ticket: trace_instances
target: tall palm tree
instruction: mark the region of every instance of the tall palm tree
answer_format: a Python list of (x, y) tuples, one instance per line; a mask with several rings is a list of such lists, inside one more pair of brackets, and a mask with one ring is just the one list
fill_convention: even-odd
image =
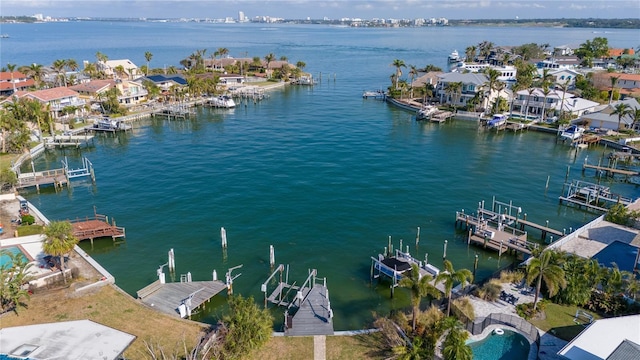
[(66, 283), (64, 256), (70, 253), (78, 242), (78, 239), (73, 234), (73, 229), (71, 223), (67, 221), (51, 221), (44, 229), (43, 251), (48, 254), (59, 257), (60, 261), (61, 271), (63, 275), (64, 282)]
[(66, 66), (66, 60), (64, 59), (58, 59), (54, 61), (52, 65), (52, 68), (57, 74), (56, 80), (57, 78), (56, 85), (60, 84), (60, 86), (67, 81), (63, 81), (64, 77), (64, 70)]
[(411, 269), (408, 276), (404, 276), (398, 283), (400, 287), (408, 288), (411, 292), (411, 302), (413, 307), (412, 312), (412, 328), (415, 332), (416, 327), (417, 315), (419, 311), (419, 306), (422, 298), (426, 296), (437, 298), (441, 295), (439, 292), (431, 282), (433, 279), (431, 275), (425, 275), (421, 277), (419, 268), (416, 264), (412, 264)]
[(32, 275), (29, 275), (29, 269), (34, 265), (28, 262), (26, 258), (20, 254), (15, 254), (7, 250), (0, 250), (0, 256), (8, 258), (9, 261), (4, 261), (0, 266), (0, 312), (5, 312), (11, 310), (17, 313), (18, 308), (25, 306), (25, 301), (31, 297), (28, 290), (24, 288), (24, 284), (31, 280)]
[(547, 84), (543, 85), (542, 92), (544, 96), (543, 104), (542, 109), (542, 111), (541, 118), (543, 122), (545, 119), (546, 101), (548, 96), (551, 92), (551, 90)]
[(473, 276), (471, 272), (467, 269), (462, 269), (455, 271), (452, 264), (449, 260), (444, 260), (444, 270), (439, 273), (436, 277), (436, 283), (443, 283), (445, 290), (445, 295), (448, 299), (447, 311), (446, 315), (449, 316), (450, 312), (451, 300), (451, 292), (453, 288), (454, 283), (460, 283), (464, 287), (469, 283), (473, 281)]
[(35, 84), (36, 87), (39, 88), (41, 84), (42, 77), (44, 73), (43, 66), (39, 64), (34, 63), (28, 66), (24, 66), (19, 69), (22, 73), (29, 77), (30, 77), (34, 80)]
[(391, 65), (392, 66), (396, 68), (395, 79), (395, 85), (394, 89), (396, 89), (397, 91), (398, 86), (398, 82), (400, 77), (402, 74), (401, 68), (405, 67), (406, 68), (404, 61), (399, 59), (395, 59)]
[(614, 107), (614, 111), (610, 114), (612, 115), (616, 115), (618, 116), (618, 120), (617, 131), (620, 131), (621, 123), (622, 118), (623, 118), (629, 115), (632, 115), (632, 111), (630, 106), (627, 104), (623, 103), (619, 103)]
[(568, 78), (565, 82), (559, 85), (561, 89), (563, 92), (560, 107), (561, 105), (560, 112), (560, 119), (564, 120), (565, 110), (564, 106), (566, 94), (569, 87), (569, 80)]
[(556, 264), (557, 259), (554, 259), (554, 255), (552, 251), (543, 251), (540, 255), (532, 258), (527, 267), (526, 283), (529, 285), (534, 281), (536, 281), (536, 290), (534, 300), (534, 311), (536, 310), (543, 280), (550, 296), (554, 296), (562, 287), (563, 290), (566, 286), (566, 283), (564, 270), (560, 266)]
[(612, 102), (614, 90), (618, 80), (621, 77), (619, 76), (610, 76), (611, 86), (611, 91), (610, 95), (609, 104), (613, 103)]
[[(489, 99), (493, 98), (494, 91), (499, 91), (503, 89), (504, 85), (499, 79), (501, 75), (500, 71), (490, 68), (488, 68), (485, 73), (488, 77), (487, 81), (483, 85), (489, 92)], [(497, 101), (494, 103), (496, 104), (499, 102)]]
[(409, 65), (409, 70), (410, 68), (409, 74), (411, 82), (410, 84), (411, 92), (411, 98), (413, 98), (413, 91), (414, 87), (413, 86), (415, 78), (418, 76), (418, 71), (417, 67), (413, 65)]
[(476, 46), (470, 45), (472, 46), (468, 46), (465, 50), (465, 62), (472, 62), (475, 60), (476, 52), (477, 49)]
[(296, 62), (296, 67), (300, 69), (300, 70), (304, 70), (305, 66), (306, 68), (306, 63), (303, 61), (300, 61)]
[(640, 108), (634, 108), (631, 112), (630, 114), (632, 119), (632, 123), (631, 128), (635, 130), (640, 122)]
[(449, 82), (445, 84), (445, 89), (444, 89), (446, 94), (451, 97), (452, 101), (451, 105), (455, 107), (458, 101), (462, 91), (463, 83), (461, 82)]
[(217, 51), (216, 51), (221, 58), (225, 57), (229, 52), (228, 48), (221, 47), (223, 48), (218, 48)]
[(264, 71), (268, 72), (269, 68), (271, 62), (275, 60), (276, 57), (275, 56), (273, 53), (268, 53), (270, 54), (265, 55), (264, 60), (265, 60), (267, 64), (266, 65), (266, 70)]
[(8, 72), (10, 72), (11, 81), (13, 89), (13, 93), (17, 92), (16, 91), (16, 88), (14, 78), (14, 72), (16, 68), (17, 64), (13, 64), (9, 63), (8, 62), (7, 67)]
[(151, 58), (152, 60), (153, 55), (150, 51), (146, 51), (144, 55), (145, 59), (147, 63), (147, 70), (145, 75), (148, 76), (150, 64)]

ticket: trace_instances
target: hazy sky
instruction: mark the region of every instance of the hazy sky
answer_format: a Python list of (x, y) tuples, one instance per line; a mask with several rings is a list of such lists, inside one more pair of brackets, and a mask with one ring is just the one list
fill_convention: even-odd
[(331, 1), (311, 0), (271, 0), (265, 1), (243, 0), (174, 0), (170, 1), (156, 0), (1, 0), (0, 5), (0, 15), (31, 15), (39, 13), (46, 16), (59, 17), (100, 17), (221, 18), (230, 17), (237, 18), (239, 11), (243, 11), (247, 17), (262, 16), (279, 17), (289, 19), (321, 19), (325, 17), (332, 19), (345, 18), (420, 18), (443, 17), (451, 19), (474, 19), (491, 18), (508, 19), (518, 17), (522, 19), (535, 18), (640, 18), (640, 0), (520, 0), (498, 1), (483, 0), (479, 1), (453, 0), (335, 0)]

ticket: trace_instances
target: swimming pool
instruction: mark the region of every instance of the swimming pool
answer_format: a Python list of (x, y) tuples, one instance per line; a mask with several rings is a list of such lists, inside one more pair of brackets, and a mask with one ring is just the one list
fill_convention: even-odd
[(508, 330), (504, 330), (504, 335), (497, 335), (492, 332), (485, 338), (479, 341), (473, 342), (468, 344), (472, 350), (474, 360), (504, 360), (527, 359), (529, 354), (530, 346), (529, 341), (522, 334)]
[(0, 256), (0, 267), (5, 267), (5, 263), (7, 266), (11, 266), (11, 257), (7, 254), (4, 253), (5, 251), (10, 253), (14, 255), (20, 254), (21, 255), (26, 259), (28, 260), (28, 258), (19, 247), (15, 246), (8, 246), (10, 247), (1, 248), (2, 252)]

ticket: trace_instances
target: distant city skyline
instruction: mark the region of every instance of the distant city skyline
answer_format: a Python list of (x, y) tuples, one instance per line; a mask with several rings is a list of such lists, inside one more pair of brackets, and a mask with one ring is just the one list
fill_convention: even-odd
[(375, 18), (394, 19), (436, 18), (443, 17), (450, 19), (485, 19), (582, 18), (640, 18), (640, 0), (520, 0), (501, 1), (481, 0), (476, 1), (458, 0), (368, 0), (338, 0), (328, 1), (306, 0), (272, 0), (268, 1), (240, 0), (227, 1), (219, 0), (204, 1), (184, 0), (153, 1), (146, 0), (4, 0), (0, 6), (0, 13), (4, 16), (15, 16), (40, 14), (53, 17), (181, 18), (232, 18), (237, 19), (240, 11), (249, 19), (259, 16), (289, 19), (333, 19), (350, 18), (371, 19)]

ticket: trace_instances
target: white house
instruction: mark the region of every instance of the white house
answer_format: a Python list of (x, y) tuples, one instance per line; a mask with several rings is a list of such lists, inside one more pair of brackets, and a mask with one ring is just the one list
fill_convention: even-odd
[[(583, 114), (578, 120), (587, 124), (592, 127), (597, 127), (603, 129), (617, 130), (619, 120), (620, 120), (620, 129), (631, 128), (633, 125), (633, 118), (630, 116), (626, 116), (619, 119), (617, 114), (613, 115), (612, 114), (615, 110), (615, 105), (622, 103), (627, 104), (631, 110), (640, 109), (640, 103), (633, 98), (627, 98), (623, 100), (615, 101), (611, 104), (598, 107), (594, 111), (587, 114)], [(636, 124), (637, 127), (640, 124)]]
[(569, 360), (587, 360), (640, 359), (640, 315), (626, 316), (597, 320), (591, 324), (576, 337), (558, 352), (558, 354)]
[(576, 95), (556, 89), (551, 89), (546, 96), (541, 88), (533, 88), (518, 91), (513, 102), (513, 112), (529, 116), (538, 116), (547, 118), (542, 116), (543, 111), (547, 114), (558, 114), (562, 112), (571, 114), (578, 117), (586, 112), (592, 112), (599, 104), (595, 102), (578, 97)]
[[(479, 73), (466, 73), (450, 72), (438, 75), (438, 81), (434, 97), (438, 98), (441, 104), (449, 104), (457, 106), (464, 106), (480, 92), (485, 92), (487, 96), (483, 99), (482, 107), (487, 107), (499, 96), (509, 100), (509, 91), (503, 89), (499, 92), (486, 90), (486, 85), (489, 79), (485, 74)], [(451, 93), (448, 88), (450, 83), (462, 83), (461, 92), (457, 94)]]
[(98, 69), (104, 72), (107, 76), (112, 77), (117, 76), (116, 68), (122, 66), (124, 73), (122, 76), (128, 79), (135, 79), (135, 78), (143, 75), (137, 66), (132, 62), (128, 59), (123, 59), (119, 60), (108, 60), (104, 62), (97, 62)]

